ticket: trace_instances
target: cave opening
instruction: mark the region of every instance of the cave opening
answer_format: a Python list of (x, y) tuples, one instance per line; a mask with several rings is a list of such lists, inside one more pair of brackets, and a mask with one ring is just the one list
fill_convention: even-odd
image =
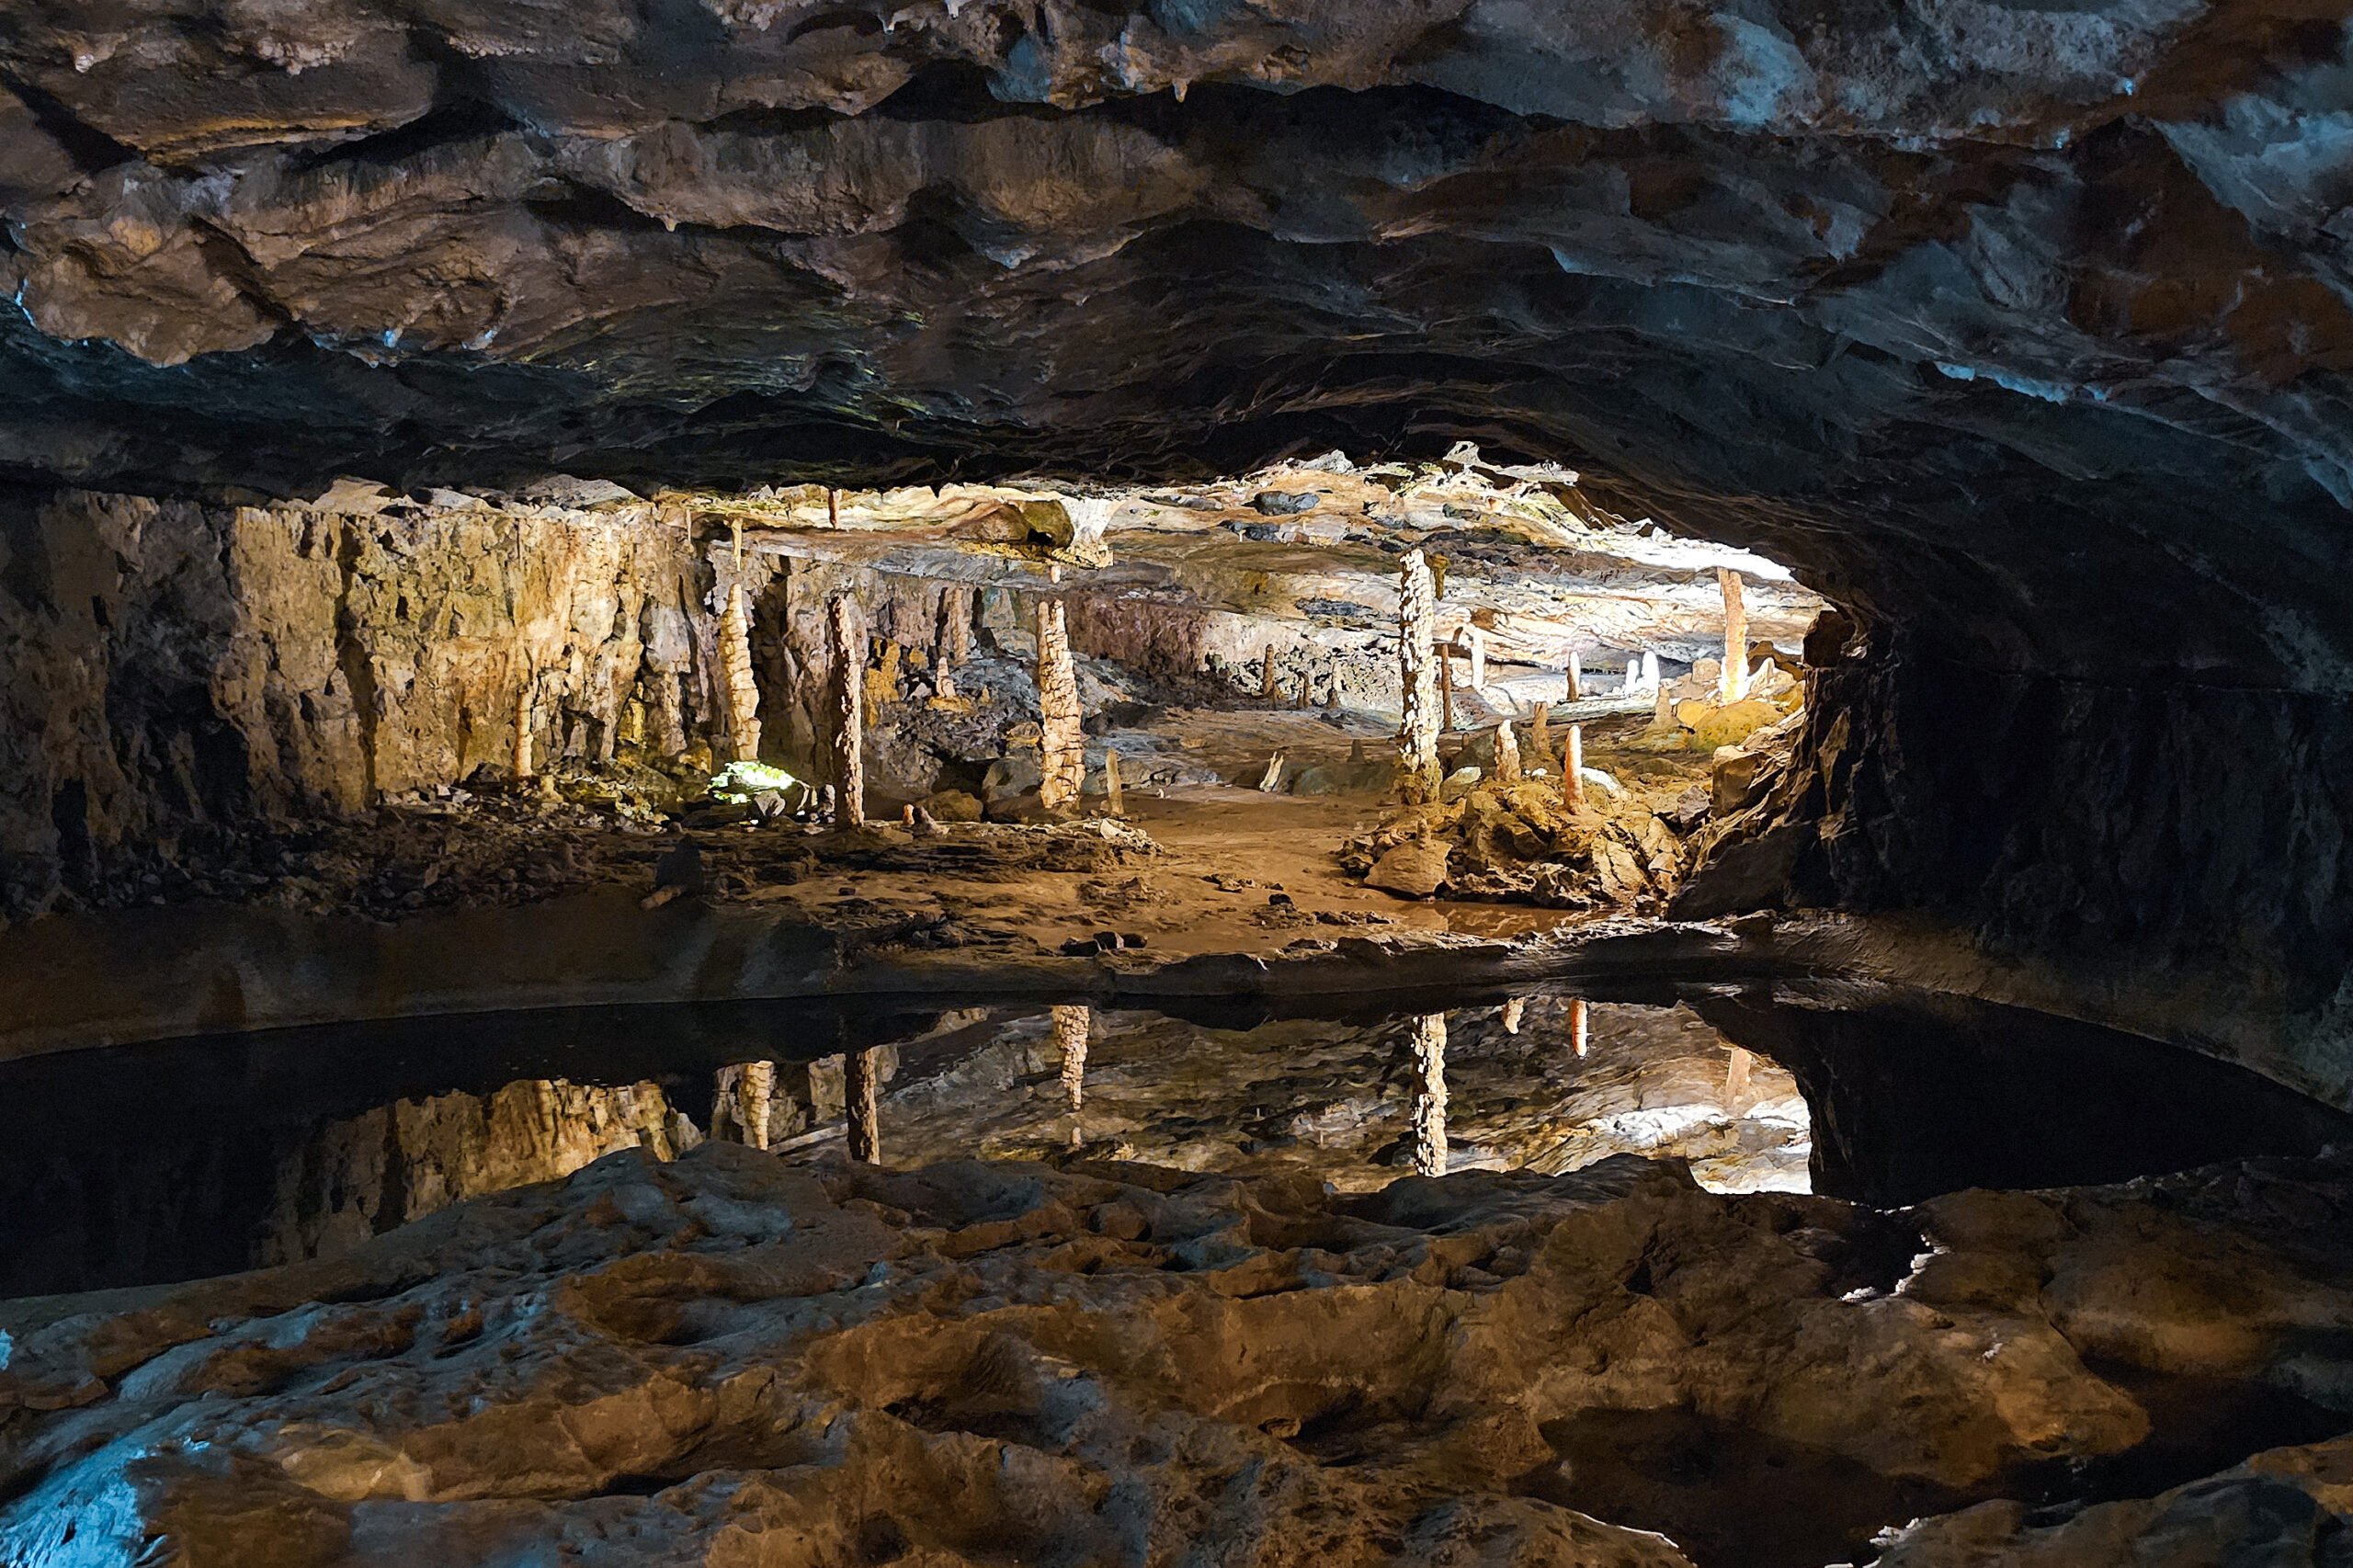
[(0, 1562), (28, 1568), (722, 1563), (1573, 1563), (1620, 1568), (2344, 1563), (2353, 1533), (2353, 17), (2345, 0), (1896, 0), (1880, 8), (1093, 0), (722, 0), (516, 7), (469, 0), (62, 0), (0, 18)]

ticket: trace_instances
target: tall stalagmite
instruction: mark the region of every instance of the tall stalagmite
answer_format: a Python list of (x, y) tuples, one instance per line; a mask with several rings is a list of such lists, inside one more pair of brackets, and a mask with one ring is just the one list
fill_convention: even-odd
[(1748, 667), (1746, 621), (1742, 579), (1737, 572), (1719, 567), (1718, 574), (1724, 608), (1724, 653), (1719, 690), (1722, 700), (1727, 703), (1741, 700), (1746, 694)]
[(1445, 1175), (1448, 1162), (1447, 1108), (1448, 1094), (1445, 1079), (1445, 1054), (1448, 1034), (1444, 1013), (1422, 1016), (1416, 1022), (1413, 1041), (1415, 1061), (1412, 1109), (1413, 1150), (1416, 1173), (1431, 1176)]
[(720, 665), (733, 755), (739, 760), (757, 760), (760, 734), (757, 691), (753, 670), (749, 614), (740, 577), (729, 585), (720, 625)]
[(1436, 634), (1436, 587), (1423, 552), (1418, 549), (1407, 551), (1401, 561), (1399, 600), (1401, 669), (1404, 706), (1399, 748), (1404, 769), (1434, 794), (1438, 786), (1438, 699), (1433, 665), (1433, 643)]
[(1570, 725), (1563, 764), (1563, 793), (1564, 801), (1571, 806), (1583, 804), (1585, 789), (1582, 731), (1581, 725)]
[(1090, 1009), (1084, 1006), (1055, 1006), (1051, 1010), (1051, 1020), (1060, 1052), (1060, 1078), (1068, 1108), (1074, 1113), (1083, 1108), (1084, 1083), (1091, 1020)]
[(1510, 720), (1498, 722), (1495, 732), (1496, 750), (1495, 777), (1499, 781), (1513, 782), (1519, 780), (1522, 776), (1520, 753)]
[(847, 595), (836, 596), (827, 607), (835, 711), (834, 758), (835, 789), (835, 825), (854, 828), (864, 823), (863, 724), (863, 687), (866, 661), (864, 630), (858, 623), (856, 605)]
[(1084, 780), (1084, 739), (1079, 700), (1068, 642), (1064, 608), (1061, 599), (1040, 599), (1037, 611), (1037, 679), (1040, 710), (1040, 805), (1050, 811), (1075, 803)]
[(1468, 688), (1474, 693), (1483, 691), (1486, 683), (1486, 660), (1485, 633), (1476, 623), (1464, 626), (1463, 636), (1468, 662)]
[(528, 675), (517, 693), (514, 712), (514, 733), (512, 750), (512, 767), (515, 778), (518, 782), (531, 778), (534, 769), (532, 737), (535, 719), (532, 697), (532, 678)]

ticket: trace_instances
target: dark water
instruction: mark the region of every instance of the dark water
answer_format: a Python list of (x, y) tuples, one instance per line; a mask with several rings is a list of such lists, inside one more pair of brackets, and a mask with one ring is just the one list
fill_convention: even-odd
[[(1208, 1001), (1087, 1014), (1079, 1110), (1069, 1107), (1064, 1049), (1049, 1009), (1032, 1003), (894, 999), (558, 1010), (298, 1029), (71, 1053), (0, 1064), (0, 1297), (170, 1281), (335, 1251), (475, 1191), (553, 1176), (629, 1142), (667, 1152), (710, 1135), (754, 1142), (791, 1160), (843, 1156), (859, 1097), (850, 1067), (870, 1064), (878, 1081), (871, 1126), (885, 1164), (915, 1165), (950, 1157), (1055, 1158), (1071, 1149), (1207, 1170), (1303, 1161), (1342, 1188), (1370, 1188), (1434, 1162), (1414, 1107), (1430, 1090), (1418, 1020), (1445, 1019), (1446, 1168), (1566, 1170), (1620, 1151), (1680, 1156), (1717, 1189), (1806, 1188), (1889, 1206), (1969, 1186), (2038, 1187), (2117, 1179), (2258, 1153), (2306, 1153), (2353, 1137), (2347, 1119), (2235, 1069), (2143, 1040), (2018, 1011), (1873, 992), (1646, 987), (1589, 1001), (1561, 992), (1471, 998), (1383, 997), (1280, 1013)], [(774, 1063), (746, 1088), (741, 1063)], [(1581, 1006), (1589, 1052), (1574, 1051)]]

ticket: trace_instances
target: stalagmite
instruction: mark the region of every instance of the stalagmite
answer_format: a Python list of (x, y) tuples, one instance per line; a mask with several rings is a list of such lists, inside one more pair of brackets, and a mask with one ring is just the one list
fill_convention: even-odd
[(1077, 687), (1067, 638), (1064, 607), (1060, 599), (1040, 599), (1037, 608), (1037, 681), (1040, 709), (1040, 805), (1049, 812), (1075, 803), (1084, 782), (1084, 739)]
[(1438, 649), (1438, 680), (1441, 701), (1441, 730), (1450, 733), (1456, 726), (1454, 691), (1451, 672), (1451, 649), (1444, 644)]
[(1518, 1035), (1525, 1015), (1526, 1000), (1521, 997), (1513, 997), (1506, 1001), (1501, 1015), (1502, 1025), (1507, 1034)]
[(1588, 1051), (1589, 1032), (1589, 1007), (1586, 999), (1579, 997), (1571, 999), (1569, 1009), (1571, 1040), (1574, 1055), (1580, 1059), (1586, 1058)]
[(1573, 806), (1582, 804), (1584, 798), (1582, 726), (1573, 724), (1569, 728), (1563, 769), (1563, 793), (1564, 801)]
[(1313, 681), (1313, 668), (1309, 666), (1302, 668), (1295, 697), (1294, 708), (1304, 710), (1310, 706)]
[(757, 688), (754, 678), (749, 614), (742, 582), (742, 549), (740, 529), (735, 540), (735, 575), (729, 586), (720, 626), (720, 658), (722, 689), (734, 757), (738, 760), (756, 761), (758, 756), (760, 734)]
[(973, 595), (970, 586), (950, 584), (941, 592), (934, 649), (934, 659), (941, 695), (951, 694), (948, 682), (951, 671), (971, 658), (971, 627)]
[(1642, 660), (1642, 690), (1654, 694), (1661, 687), (1661, 677), (1658, 659), (1654, 651), (1644, 651)]
[(1273, 701), (1279, 695), (1277, 646), (1270, 642), (1265, 649), (1262, 663), (1262, 679), (1260, 696), (1263, 699)]
[(1581, 658), (1578, 652), (1572, 650), (1569, 654), (1566, 672), (1565, 691), (1566, 699), (1571, 705), (1583, 700)]
[(1407, 551), (1401, 562), (1399, 597), (1401, 669), (1404, 711), (1399, 750), (1405, 770), (1429, 794), (1435, 795), (1438, 784), (1437, 747), (1439, 714), (1431, 663), (1435, 632), (1435, 587), (1422, 551)]
[(838, 512), (838, 494), (835, 488), (828, 486), (826, 490), (827, 523), (829, 528), (839, 528)]
[(1091, 1019), (1090, 1009), (1084, 1006), (1057, 1006), (1051, 1008), (1052, 1028), (1060, 1051), (1060, 1071), (1062, 1085), (1068, 1108), (1074, 1113), (1083, 1108), (1085, 1074)]
[(1467, 652), (1469, 675), (1468, 688), (1474, 693), (1483, 691), (1486, 684), (1486, 654), (1484, 631), (1475, 624), (1465, 625), (1463, 635)]
[(875, 1165), (881, 1163), (879, 1115), (879, 1051), (871, 1048), (845, 1053), (845, 1090), (848, 1153), (852, 1159)]
[(1104, 762), (1104, 778), (1107, 809), (1109, 814), (1116, 817), (1124, 815), (1122, 781), (1118, 753), (1106, 747)]
[(1741, 1104), (1748, 1096), (1754, 1058), (1752, 1052), (1741, 1047), (1732, 1047), (1728, 1060), (1723, 1104), (1727, 1112), (1737, 1116), (1742, 1108)]
[(1447, 1133), (1448, 1093), (1445, 1081), (1445, 1051), (1448, 1038), (1444, 1013), (1422, 1016), (1416, 1022), (1414, 1037), (1414, 1079), (1411, 1112), (1415, 1172), (1427, 1176), (1444, 1176), (1448, 1162)]
[(1533, 756), (1528, 759), (1532, 765), (1548, 769), (1553, 765), (1552, 743), (1550, 724), (1551, 704), (1545, 700), (1535, 704), (1530, 728), (1530, 742)]
[(1746, 695), (1748, 664), (1745, 613), (1741, 575), (1726, 567), (1717, 569), (1724, 607), (1724, 653), (1720, 686), (1720, 697), (1724, 703), (1739, 701)]
[(1519, 780), (1522, 773), (1519, 751), (1511, 721), (1506, 720), (1497, 723), (1495, 730), (1496, 758), (1495, 776), (1500, 782), (1514, 782)]
[(534, 720), (531, 678), (528, 676), (517, 694), (514, 714), (514, 735), (512, 763), (515, 778), (519, 782), (529, 779), (533, 773), (532, 733)]
[(1661, 683), (1656, 691), (1653, 723), (1654, 727), (1663, 729), (1676, 726), (1677, 722), (1674, 710), (1674, 700), (1669, 687)]
[(1276, 792), (1279, 790), (1287, 757), (1287, 751), (1279, 749), (1272, 754), (1256, 788), (1262, 792)]
[(835, 709), (834, 768), (837, 786), (834, 819), (837, 827), (856, 828), (864, 823), (863, 726), (863, 682), (866, 659), (863, 629), (856, 624), (856, 607), (848, 595), (838, 595), (829, 604), (828, 628), (831, 644)]

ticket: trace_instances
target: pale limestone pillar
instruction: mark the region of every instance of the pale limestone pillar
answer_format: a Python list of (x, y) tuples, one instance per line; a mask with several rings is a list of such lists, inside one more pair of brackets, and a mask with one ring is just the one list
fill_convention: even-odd
[(1511, 722), (1506, 719), (1498, 722), (1495, 729), (1496, 758), (1495, 775), (1498, 780), (1504, 782), (1516, 782), (1521, 778), (1521, 761), (1518, 748)]
[(1551, 708), (1549, 701), (1540, 701), (1535, 704), (1530, 731), (1530, 741), (1533, 753), (1532, 763), (1550, 770), (1554, 765), (1550, 721)]
[(1123, 788), (1118, 754), (1107, 746), (1105, 753), (1104, 774), (1107, 810), (1112, 817), (1124, 816)]
[(1582, 685), (1581, 654), (1572, 648), (1569, 654), (1566, 673), (1565, 694), (1567, 702), (1574, 704), (1583, 700)]
[(1570, 1000), (1569, 1017), (1572, 1047), (1574, 1057), (1582, 1059), (1587, 1055), (1589, 1037), (1589, 1007), (1586, 999), (1580, 997)]
[(1040, 599), (1037, 608), (1037, 681), (1040, 706), (1040, 804), (1049, 811), (1076, 803), (1084, 780), (1084, 739), (1078, 693), (1068, 643), (1064, 607), (1060, 599)]
[(1273, 701), (1279, 695), (1277, 645), (1270, 642), (1265, 646), (1262, 663), (1262, 680), (1260, 697), (1263, 700)]
[(1438, 785), (1438, 739), (1440, 712), (1432, 664), (1436, 627), (1436, 589), (1424, 552), (1415, 549), (1405, 553), (1401, 563), (1399, 599), (1402, 685), (1404, 695), (1404, 715), (1399, 747), (1404, 770), (1433, 796)]
[(753, 670), (749, 613), (740, 578), (730, 585), (720, 624), (720, 658), (722, 690), (735, 759), (756, 761), (759, 745), (758, 696)]
[(1659, 689), (1661, 683), (1659, 663), (1655, 652), (1646, 650), (1642, 657), (1643, 691), (1654, 693)]
[(863, 824), (864, 786), (862, 756), (865, 654), (866, 634), (858, 621), (856, 606), (847, 594), (834, 597), (828, 607), (828, 627), (833, 672), (835, 719), (833, 756), (835, 786), (835, 823), (837, 827), (855, 828)]
[(845, 1095), (848, 1154), (854, 1160), (874, 1165), (881, 1164), (879, 1110), (879, 1052), (871, 1048), (845, 1053)]
[(1726, 568), (1719, 568), (1718, 575), (1724, 606), (1724, 653), (1719, 696), (1724, 703), (1739, 701), (1746, 695), (1748, 667), (1746, 622), (1742, 579), (1737, 573)]
[(1091, 1021), (1090, 1009), (1084, 1006), (1058, 1006), (1051, 1008), (1051, 1023), (1060, 1051), (1060, 1077), (1066, 1103), (1070, 1111), (1076, 1114), (1084, 1105), (1084, 1082)]
[(1447, 1129), (1448, 1093), (1445, 1081), (1445, 1051), (1448, 1038), (1444, 1013), (1422, 1016), (1417, 1021), (1414, 1036), (1415, 1070), (1411, 1117), (1416, 1173), (1430, 1176), (1444, 1176), (1448, 1165)]
[(512, 753), (513, 774), (518, 783), (532, 778), (534, 766), (532, 734), (535, 715), (532, 691), (533, 676), (527, 673), (523, 683), (517, 692), (514, 712), (514, 736)]
[(1524, 1017), (1526, 1004), (1525, 998), (1514, 997), (1507, 1000), (1502, 1011), (1501, 1021), (1506, 1033), (1514, 1036), (1518, 1033)]
[(1486, 665), (1485, 635), (1483, 630), (1475, 624), (1466, 624), (1463, 634), (1468, 656), (1469, 678), (1468, 688), (1474, 693), (1483, 692), (1486, 683)]
[(1583, 804), (1584, 797), (1582, 725), (1570, 725), (1564, 756), (1563, 790), (1564, 802), (1572, 806)]

